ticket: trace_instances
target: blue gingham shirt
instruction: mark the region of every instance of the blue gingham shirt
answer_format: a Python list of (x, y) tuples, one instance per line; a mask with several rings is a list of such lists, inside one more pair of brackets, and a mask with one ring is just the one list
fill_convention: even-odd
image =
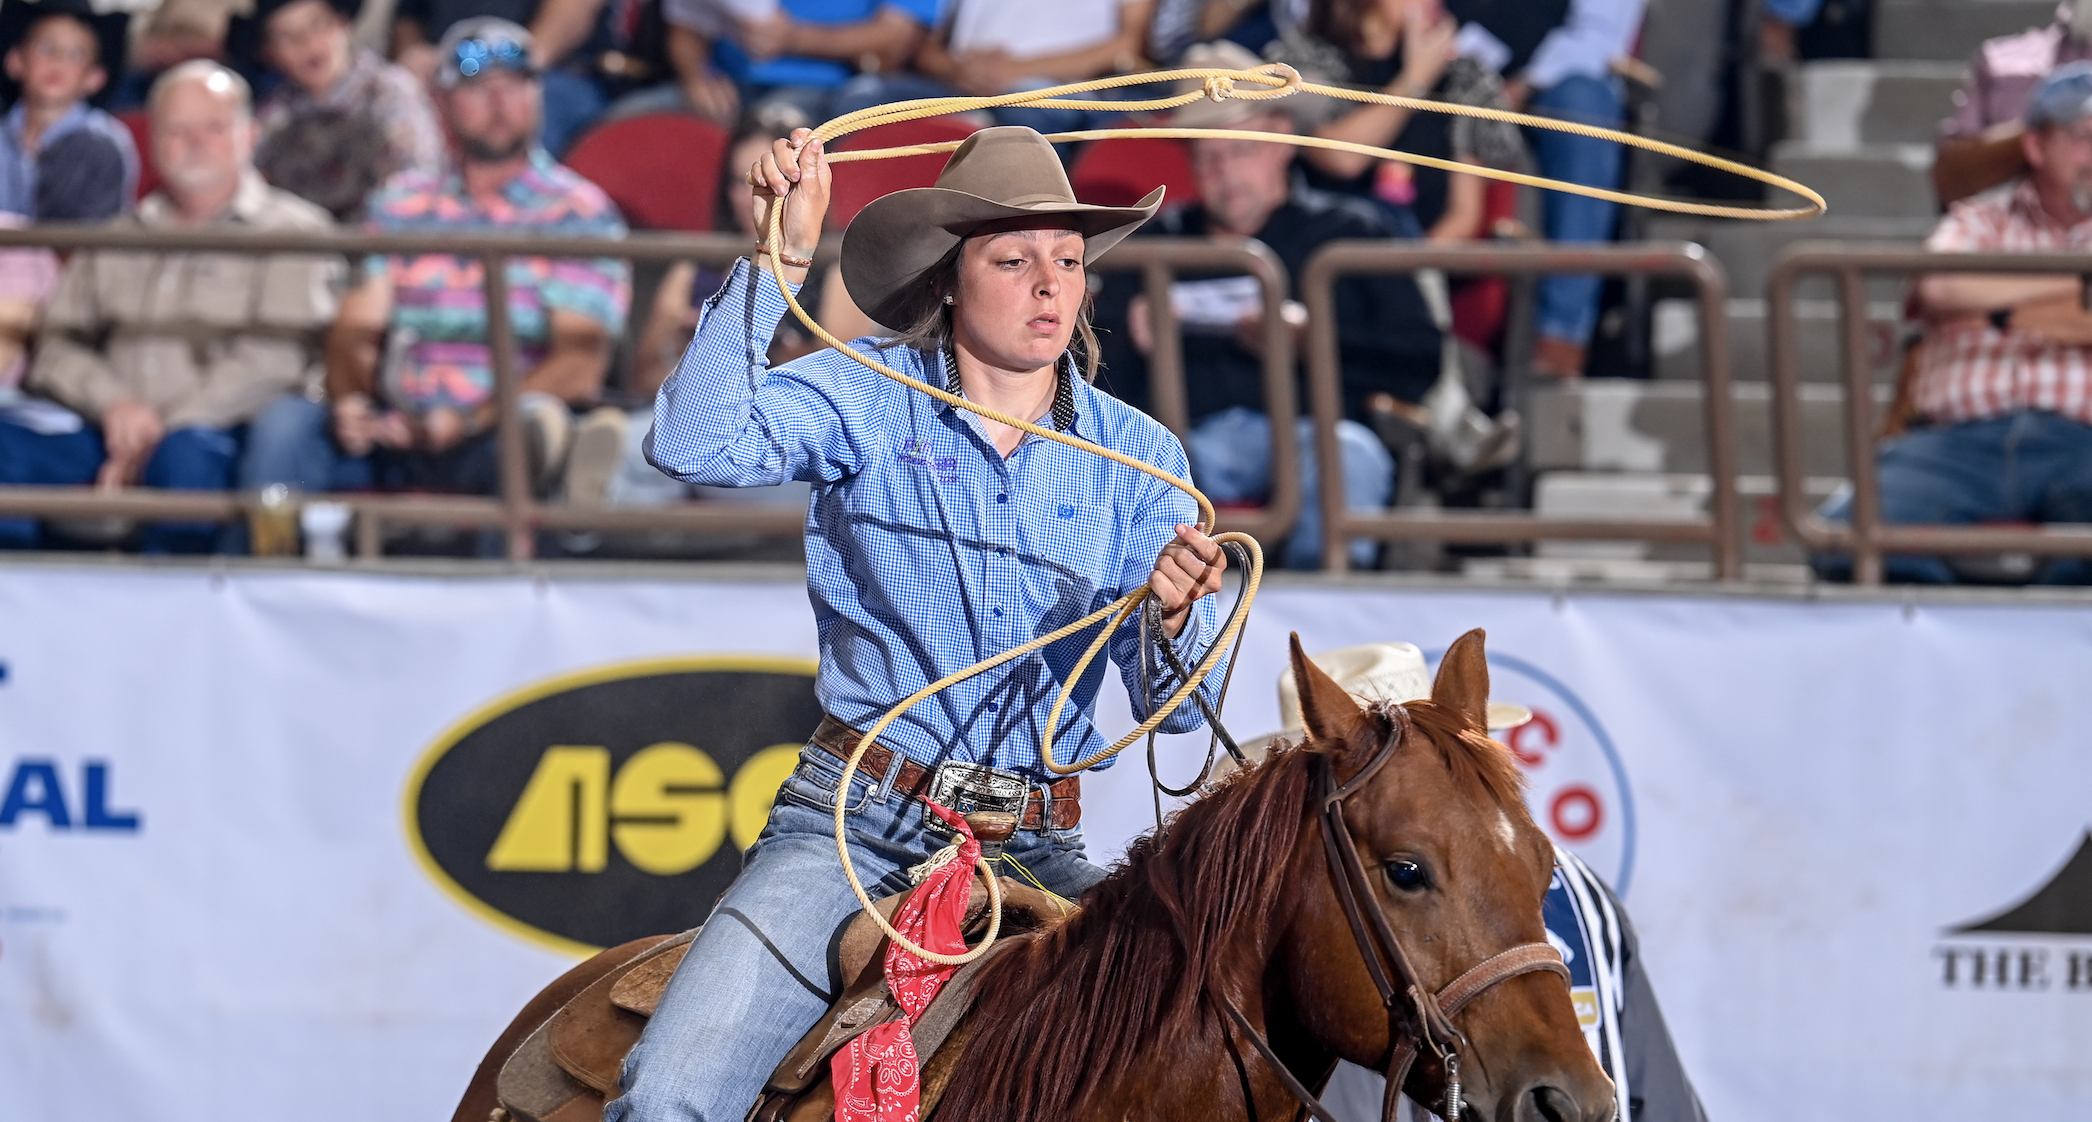
[[(983, 433), (979, 418), (900, 385), (829, 349), (770, 370), (762, 357), (786, 307), (772, 280), (744, 260), (702, 309), (694, 342), (660, 392), (646, 455), (658, 468), (682, 480), (717, 486), (768, 486), (794, 479), (812, 484), (805, 548), (821, 652), (816, 692), (830, 714), (864, 730), (891, 706), (927, 684), (1085, 616), (1146, 582), (1159, 553), (1197, 513), (1189, 496), (1146, 475), (1093, 454), (1028, 434), (1006, 461)], [(898, 718), (881, 739), (925, 766), (951, 759), (985, 763), (1045, 779), (1038, 752), (1051, 702), (1095, 634), (1093, 629), (942, 691)], [(1072, 406), (1073, 433), (1185, 477), (1186, 453), (1164, 426), (1072, 376), (1056, 399)], [(1079, 685), (1055, 738), (1054, 755), (1063, 765), (1105, 747), (1091, 720), (1104, 666), (1100, 657)], [(1122, 627), (1107, 644), (1138, 710), (1150, 710), (1172, 691), (1141, 684), (1138, 619)], [(1201, 599), (1176, 644), (1188, 667), (1217, 629), (1215, 602)], [(938, 357), (897, 346), (877, 354), (887, 365), (933, 384), (946, 381)], [(1166, 732), (1194, 731), (1203, 722), (1189, 701), (1160, 726)], [(1201, 689), (1214, 701), (1220, 670)]]

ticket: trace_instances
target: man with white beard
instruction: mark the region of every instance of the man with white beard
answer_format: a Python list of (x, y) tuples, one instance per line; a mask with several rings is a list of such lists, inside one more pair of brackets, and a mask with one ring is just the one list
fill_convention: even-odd
[[(2092, 522), (2092, 281), (2075, 275), (1938, 273), (1920, 277), (1917, 294), (1926, 329), (1909, 394), (1918, 421), (1909, 431), (1880, 445), (1878, 464), (1881, 514), (1887, 523)], [(2028, 171), (1953, 205), (1926, 242), (1934, 252), (2092, 252), (2092, 61), (2060, 67), (2035, 89), (2025, 111), (2020, 146)], [(1952, 583), (1956, 572), (1938, 557), (1890, 556), (1885, 564), (1889, 580)], [(2092, 562), (2059, 558), (2036, 575), (2044, 583), (2092, 583)], [(1850, 571), (1847, 558), (1826, 555), (1815, 560), (1820, 573), (1837, 579)], [(1843, 520), (1850, 498), (1841, 494), (1825, 506), (1824, 517)]]
[(2023, 120), (2032, 92), (2059, 66), (2092, 59), (2092, 0), (2064, 0), (2050, 25), (1987, 40), (1972, 55), (1963, 88), (1955, 95), (1955, 112), (1941, 123), (1932, 175), (1938, 202), (1942, 207), (2002, 183), (2027, 169), (2020, 142), (2025, 130)]
[[(72, 257), (47, 310), (27, 388), (54, 405), (0, 417), (0, 482), (223, 490), (236, 485), (248, 421), (280, 396), (317, 390), (319, 333), (333, 320), (344, 263), (335, 257), (182, 252), (89, 251)], [(149, 97), (154, 161), (164, 185), (117, 225), (170, 229), (325, 230), (332, 224), (324, 210), (266, 184), (253, 167), (256, 133), (249, 88), (242, 78), (214, 62), (199, 60), (172, 67), (155, 84)], [(207, 524), (151, 526), (143, 542), (150, 552), (207, 552), (220, 545), (219, 527)], [(37, 547), (41, 531), (31, 519), (0, 519), (0, 546)]]

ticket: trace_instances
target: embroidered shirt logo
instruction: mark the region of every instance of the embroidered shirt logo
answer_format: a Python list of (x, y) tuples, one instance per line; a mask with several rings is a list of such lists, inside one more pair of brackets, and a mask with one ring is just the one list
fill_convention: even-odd
[(898, 453), (898, 457), (901, 462), (917, 466), (928, 466), (928, 451), (923, 440), (919, 436), (905, 441)]

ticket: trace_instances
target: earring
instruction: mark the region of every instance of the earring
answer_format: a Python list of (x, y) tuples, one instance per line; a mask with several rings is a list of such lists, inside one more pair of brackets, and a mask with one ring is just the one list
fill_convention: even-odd
[(953, 295), (947, 294), (943, 296), (942, 300), (945, 305), (952, 305), (955, 303)]

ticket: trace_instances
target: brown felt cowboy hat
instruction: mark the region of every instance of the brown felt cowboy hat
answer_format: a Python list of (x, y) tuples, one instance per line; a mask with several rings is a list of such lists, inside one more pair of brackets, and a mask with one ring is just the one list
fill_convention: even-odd
[(1053, 217), (1086, 237), (1084, 264), (1092, 263), (1158, 210), (1165, 191), (1159, 187), (1133, 207), (1108, 207), (1079, 203), (1053, 147), (1036, 131), (1022, 126), (984, 128), (967, 139), (951, 156), (933, 187), (901, 190), (878, 198), (863, 208), (848, 227), (841, 252), (841, 276), (852, 300), (878, 323), (904, 329), (912, 325), (933, 298), (924, 276), (968, 235), (987, 223), (1026, 216)]

